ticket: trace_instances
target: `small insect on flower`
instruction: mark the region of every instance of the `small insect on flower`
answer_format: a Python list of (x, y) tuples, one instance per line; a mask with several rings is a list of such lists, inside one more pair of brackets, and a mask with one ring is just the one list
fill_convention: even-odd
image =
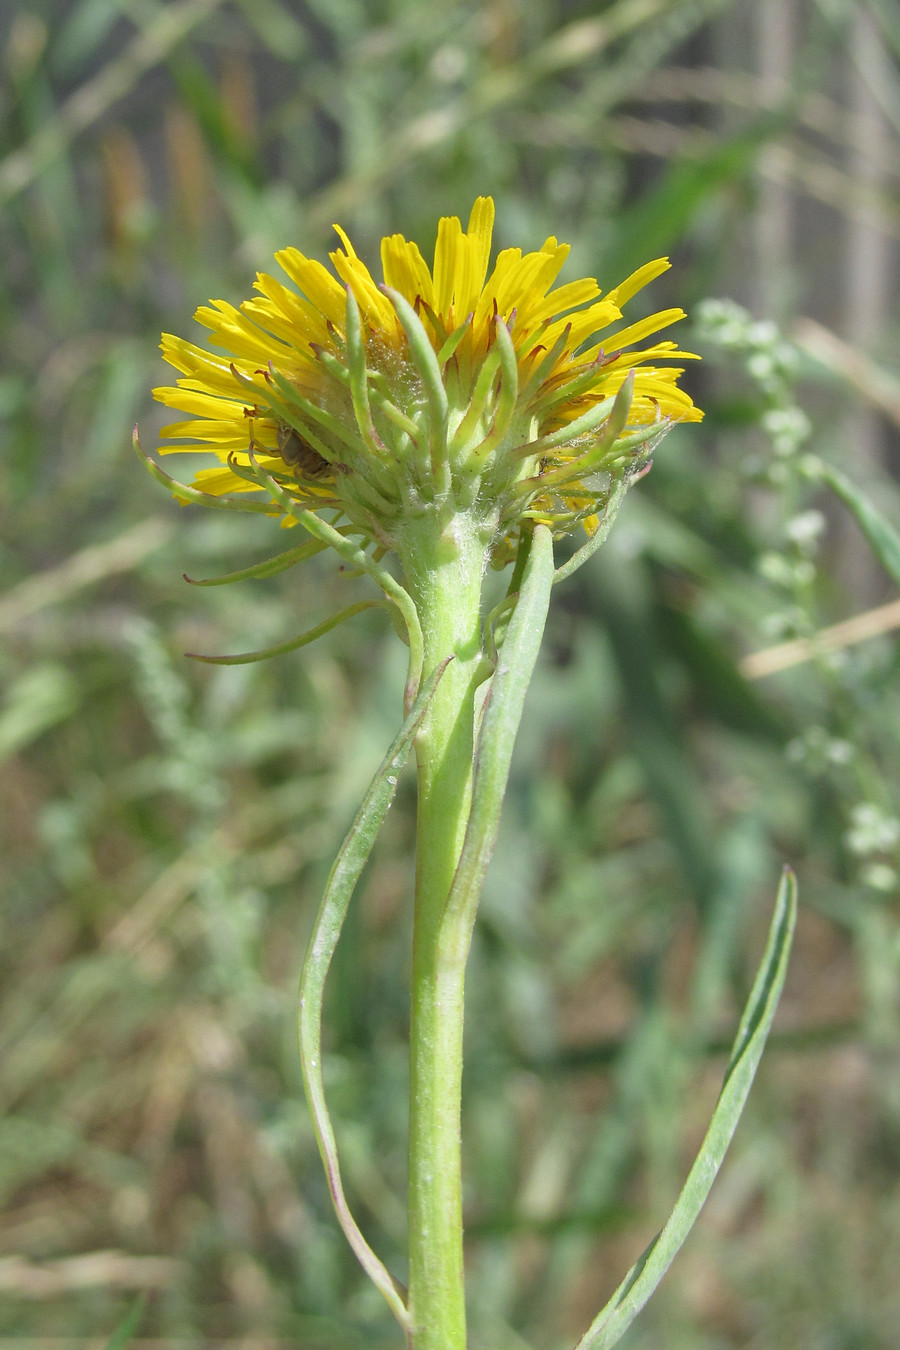
[(286, 424), (279, 423), (277, 433), (278, 453), (287, 465), (296, 470), (305, 478), (316, 479), (322, 477), (330, 471), (332, 466), (316, 449), (293, 428)]

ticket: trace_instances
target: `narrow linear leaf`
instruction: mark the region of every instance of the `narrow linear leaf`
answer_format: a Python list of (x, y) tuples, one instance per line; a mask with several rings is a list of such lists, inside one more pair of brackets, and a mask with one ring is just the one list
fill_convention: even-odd
[(136, 1300), (126, 1315), (115, 1329), (104, 1350), (124, 1350), (130, 1343), (137, 1330), (146, 1306), (146, 1295), (141, 1295)]
[(431, 672), (373, 780), (332, 867), (304, 961), (299, 988), (298, 1028), (302, 1073), (317, 1140), (336, 1213), (347, 1240), (370, 1279), (382, 1293), (400, 1324), (408, 1331), (411, 1323), (399, 1287), (367, 1242), (350, 1211), (341, 1180), (336, 1141), (325, 1099), (321, 1057), (322, 1011), (326, 978), (341, 932), (352, 895), (395, 794), (398, 779), (408, 757), (415, 736), (448, 662), (444, 662)]
[(445, 906), (444, 922), (449, 921), (459, 947), (457, 954), (463, 959), (483, 880), (494, 848), (514, 744), (521, 719), (526, 694), (541, 643), (547, 615), (554, 572), (552, 534), (546, 526), (538, 525), (534, 530), (519, 597), (508, 623), (487, 701), (476, 751), (472, 806), (460, 860)]
[(874, 506), (864, 492), (843, 472), (813, 456), (807, 456), (803, 466), (808, 476), (826, 483), (852, 511), (875, 554), (895, 583), (900, 587), (900, 534)]
[(604, 1309), (578, 1343), (574, 1350), (608, 1350), (618, 1342), (655, 1290), (686, 1239), (708, 1195), (745, 1105), (773, 1020), (783, 986), (796, 919), (796, 881), (790, 869), (784, 870), (765, 952), (739, 1026), (720, 1096), (704, 1141), (668, 1221), (629, 1272)]

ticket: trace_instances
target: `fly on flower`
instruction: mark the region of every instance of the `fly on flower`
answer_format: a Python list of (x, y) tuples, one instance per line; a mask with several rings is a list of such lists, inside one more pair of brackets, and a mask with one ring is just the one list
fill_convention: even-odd
[[(173, 487), (183, 498), (271, 511), (292, 525), (298, 513), (318, 513), (377, 557), (393, 549), (403, 557), (408, 520), (430, 511), (441, 528), (463, 513), (475, 523), (496, 566), (511, 557), (523, 528), (540, 521), (558, 536), (579, 525), (592, 535), (615, 490), (644, 466), (656, 444), (673, 424), (703, 416), (677, 382), (682, 368), (664, 363), (693, 356), (668, 339), (634, 349), (684, 316), (682, 309), (666, 309), (629, 325), (622, 318), (627, 301), (670, 266), (665, 257), (648, 263), (604, 295), (592, 277), (554, 286), (569, 250), (552, 236), (535, 252), (505, 248), (490, 267), (494, 204), (484, 196), (476, 200), (465, 232), (456, 216), (441, 219), (431, 268), (416, 245), (397, 233), (381, 241), (383, 284), (378, 284), (338, 225), (341, 247), (329, 254), (334, 272), (290, 246), (275, 256), (288, 282), (259, 273), (254, 297), (237, 308), (219, 299), (197, 310), (195, 318), (208, 330), (212, 351), (166, 333), (161, 344), (165, 359), (181, 373), (176, 385), (155, 389), (155, 398), (192, 416), (164, 427), (162, 452), (208, 450), (217, 463), (197, 473), (192, 492)], [(267, 491), (266, 506), (253, 496)]]
[(302, 477), (315, 479), (330, 472), (331, 467), (328, 461), (291, 427), (283, 423), (278, 426), (278, 452), (282, 459)]

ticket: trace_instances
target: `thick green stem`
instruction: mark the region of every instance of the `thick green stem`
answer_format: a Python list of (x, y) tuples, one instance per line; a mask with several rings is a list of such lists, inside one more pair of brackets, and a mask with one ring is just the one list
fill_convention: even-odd
[(411, 1345), (417, 1350), (464, 1350), (466, 1339), (463, 1275), (460, 1128), (465, 947), (444, 907), (463, 846), (472, 792), (474, 694), (481, 653), (480, 603), (485, 551), (484, 538), (473, 521), (458, 515), (452, 524), (453, 538), (440, 537), (429, 520), (409, 536), (403, 562), (407, 583), (419, 613), (424, 643), (424, 675), (452, 654), (417, 740), (418, 789), (417, 860), (411, 1003), (409, 1185)]

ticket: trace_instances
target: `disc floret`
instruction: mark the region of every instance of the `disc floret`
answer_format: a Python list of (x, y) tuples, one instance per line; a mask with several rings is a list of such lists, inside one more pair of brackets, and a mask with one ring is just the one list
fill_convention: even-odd
[(409, 529), (428, 515), (433, 536), (453, 542), (455, 519), (465, 514), (497, 566), (511, 558), (521, 532), (540, 521), (558, 536), (580, 525), (593, 534), (615, 488), (645, 464), (653, 448), (673, 424), (702, 416), (676, 382), (681, 371), (656, 362), (692, 356), (665, 340), (639, 352), (627, 348), (684, 316), (681, 310), (669, 309), (599, 340), (604, 330), (620, 321), (626, 300), (669, 266), (667, 258), (649, 263), (604, 297), (590, 277), (551, 289), (569, 249), (551, 236), (537, 252), (505, 249), (488, 275), (494, 210), (490, 197), (477, 199), (465, 233), (455, 217), (440, 221), (432, 270), (415, 245), (397, 234), (382, 240), (383, 284), (377, 284), (338, 226), (343, 247), (330, 254), (335, 274), (291, 247), (275, 256), (297, 290), (263, 273), (256, 280), (257, 296), (237, 308), (218, 300), (195, 314), (223, 356), (165, 334), (162, 353), (182, 373), (176, 387), (157, 388), (155, 397), (196, 417), (164, 428), (165, 451), (210, 449), (220, 465), (199, 471), (193, 487), (206, 497), (248, 505), (247, 492), (268, 491), (272, 511), (292, 523), (294, 506), (321, 514), (379, 557), (391, 550), (403, 556)]

